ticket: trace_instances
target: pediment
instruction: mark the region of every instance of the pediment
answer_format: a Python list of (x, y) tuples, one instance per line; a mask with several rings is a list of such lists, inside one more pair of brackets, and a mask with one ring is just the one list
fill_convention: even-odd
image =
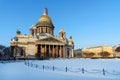
[(62, 42), (60, 41), (59, 40), (52, 37), (50, 37), (48, 38), (41, 39), (38, 41), (43, 42)]

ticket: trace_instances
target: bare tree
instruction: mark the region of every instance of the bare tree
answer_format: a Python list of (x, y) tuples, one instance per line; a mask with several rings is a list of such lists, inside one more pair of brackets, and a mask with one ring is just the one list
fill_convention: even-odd
[(99, 55), (104, 58), (106, 58), (110, 56), (110, 53), (105, 51), (104, 52), (100, 52)]
[(96, 54), (92, 52), (84, 52), (83, 54), (82, 52), (82, 57), (87, 58), (94, 58), (92, 57)]

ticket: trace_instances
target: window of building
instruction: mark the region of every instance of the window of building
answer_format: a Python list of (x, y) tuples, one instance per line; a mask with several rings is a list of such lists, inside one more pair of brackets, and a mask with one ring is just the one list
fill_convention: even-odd
[(46, 29), (46, 34), (47, 32), (47, 27)]
[(43, 33), (43, 28), (41, 28), (41, 33)]
[(32, 37), (34, 34), (34, 30), (32, 30)]

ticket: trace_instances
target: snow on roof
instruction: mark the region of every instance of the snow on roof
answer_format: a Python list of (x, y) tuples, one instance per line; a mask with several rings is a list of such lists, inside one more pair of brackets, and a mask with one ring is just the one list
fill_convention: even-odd
[(89, 49), (96, 48), (105, 47), (111, 47), (113, 46), (105, 45), (100, 45), (98, 46), (92, 46), (85, 49)]

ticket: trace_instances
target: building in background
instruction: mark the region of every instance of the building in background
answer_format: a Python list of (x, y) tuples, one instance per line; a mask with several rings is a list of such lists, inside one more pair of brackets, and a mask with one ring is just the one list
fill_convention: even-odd
[(54, 28), (55, 28), (50, 17), (48, 15), (48, 11), (46, 7), (43, 12), (43, 14), (39, 19), (37, 23), (37, 24), (31, 26), (30, 29), (30, 34), (26, 35), (20, 34), (22, 33), (18, 30), (17, 29), (16, 36), (12, 39), (11, 39), (10, 43), (11, 49), (11, 53), (12, 57), (17, 58), (24, 57), (22, 58), (26, 57), (31, 58), (37, 57), (41, 59), (54, 58), (65, 58), (74, 57), (74, 44), (71, 36), (68, 40), (66, 37), (66, 33), (62, 28), (59, 32), (59, 36), (55, 37), (54, 34)]
[(82, 58), (82, 49), (78, 49), (74, 50), (74, 57), (78, 58)]
[(97, 47), (84, 48), (82, 50), (82, 57), (85, 58), (110, 58), (114, 57), (114, 53), (112, 47), (113, 46), (95, 46)]

